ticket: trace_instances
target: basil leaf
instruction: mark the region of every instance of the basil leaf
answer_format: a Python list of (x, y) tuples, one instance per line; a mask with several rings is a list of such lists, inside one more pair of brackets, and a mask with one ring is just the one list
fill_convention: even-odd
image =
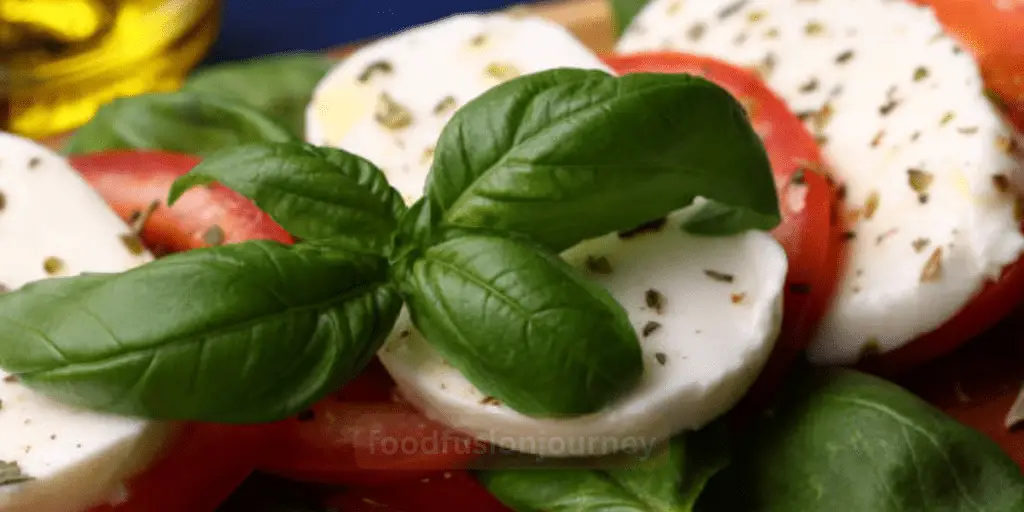
[(583, 470), (563, 469), (539, 470), (504, 470), (481, 473), (479, 479), (495, 497), (517, 512), (594, 512), (610, 510), (625, 512), (687, 512), (692, 510), (695, 502), (710, 478), (728, 466), (729, 454), (725, 429), (722, 424), (712, 424), (701, 431), (678, 436), (669, 444), (668, 449), (655, 457), (628, 467)]
[(389, 185), (383, 173), (369, 161), (341, 150), (317, 147), (297, 142), (287, 143), (268, 143), (231, 148), (213, 154), (175, 182), (170, 191), (169, 205), (192, 187), (218, 182), (246, 196), (290, 233), (302, 239), (343, 238), (354, 241), (356, 247), (379, 251), (387, 247), (406, 207), (401, 195)]
[(634, 19), (651, 0), (608, 0), (614, 24), (615, 35), (620, 36), (627, 29)]
[(684, 220), (681, 227), (686, 232), (696, 235), (723, 236), (737, 234), (747, 231), (751, 225), (756, 225), (756, 219), (751, 219), (749, 210), (733, 208), (711, 201), (706, 201), (695, 210), (693, 214)]
[(727, 510), (741, 512), (830, 512), (838, 510), (886, 512), (935, 511), (1019, 511), (1024, 503), (1024, 476), (1016, 465), (997, 445), (978, 432), (964, 426), (902, 388), (878, 378), (846, 369), (821, 370), (794, 382), (790, 395), (777, 410), (752, 425), (730, 470), (715, 478), (699, 504), (701, 509), (711, 511)]
[(392, 268), (414, 324), (431, 344), (477, 388), (523, 414), (542, 417), (559, 417), (595, 412), (635, 384), (643, 372), (642, 356), (638, 340), (626, 313), (605, 290), (587, 280), (559, 258), (524, 240), (481, 231), (446, 231), (442, 240), (428, 248), (410, 252)]
[(117, 99), (101, 107), (93, 118), (73, 134), (64, 148), (65, 153), (78, 154), (114, 149), (140, 149), (161, 150), (194, 154), (204, 156), (217, 149), (255, 142), (285, 142), (297, 140), (289, 130), (244, 104), (216, 96), (210, 96), (184, 92), (141, 95)]
[(178, 253), (120, 274), (99, 274), (44, 280), (0, 296), (0, 367), (20, 376), (22, 382), (44, 394), (69, 405), (130, 416), (229, 423), (255, 423), (282, 419), (300, 411), (362, 370), (389, 331), (402, 305), (396, 292), (386, 283), (387, 263), (382, 257), (355, 253), (324, 244), (283, 245), (263, 240)]
[(580, 241), (615, 231), (624, 231), (687, 206), (698, 196), (747, 211), (748, 229), (772, 229), (781, 219), (769, 160), (741, 105), (720, 86), (690, 75), (633, 74), (617, 78), (596, 70), (560, 69), (525, 76), (493, 88), (459, 110), (443, 130), (425, 191), (450, 224), (501, 229), (528, 235), (558, 253)]
[(244, 103), (278, 122), (298, 137), (304, 137), (305, 110), (319, 81), (327, 74), (334, 64), (332, 60), (321, 54), (300, 53), (267, 56), (245, 61), (221, 64), (199, 70), (190, 77), (183, 86), (183, 90), (200, 94), (220, 96)]

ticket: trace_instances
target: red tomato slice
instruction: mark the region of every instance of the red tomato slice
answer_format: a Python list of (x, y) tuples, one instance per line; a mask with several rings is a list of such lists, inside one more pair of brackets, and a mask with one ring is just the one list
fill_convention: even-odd
[(1024, 46), (1024, 0), (929, 0), (938, 17), (948, 31), (956, 37), (977, 57), (988, 88), (998, 96), (1006, 108), (1009, 119), (1020, 130), (1024, 131)]
[(747, 404), (756, 404), (768, 399), (794, 360), (806, 347), (825, 313), (838, 282), (845, 254), (841, 236), (844, 230), (838, 208), (839, 198), (835, 187), (824, 173), (821, 155), (815, 140), (798, 117), (790, 111), (783, 100), (777, 96), (751, 72), (715, 59), (679, 53), (658, 52), (604, 56), (604, 62), (619, 74), (642, 72), (685, 73), (701, 76), (723, 87), (746, 106), (755, 130), (762, 138), (773, 168), (783, 221), (773, 233), (785, 249), (790, 266), (784, 299), (785, 309), (782, 333), (769, 363), (745, 399)]
[(169, 189), (174, 180), (191, 170), (200, 160), (192, 156), (154, 151), (112, 151), (70, 156), (70, 163), (124, 220), (130, 222), (157, 201), (159, 205), (146, 222), (141, 234), (146, 245), (157, 255), (223, 243), (234, 243), (255, 239), (275, 240), (284, 243), (293, 243), (291, 236), (268, 216), (243, 196), (221, 185), (194, 188), (184, 194), (172, 209), (166, 206)]
[(393, 399), (394, 385), (381, 364), (375, 360), (364, 372), (335, 395), (319, 402), (310, 411), (282, 423), (283, 433), (261, 465), (261, 470), (295, 480), (323, 483), (351, 485), (376, 485), (420, 479), (433, 472), (461, 467), (485, 451), (485, 445), (420, 415), (412, 406)]
[[(119, 151), (70, 157), (70, 162), (124, 220), (129, 221), (157, 200), (160, 205), (150, 217), (141, 233), (144, 244), (156, 253), (183, 251), (209, 245), (202, 237), (216, 225), (223, 234), (223, 244), (253, 239), (267, 239), (289, 244), (292, 240), (285, 231), (244, 197), (222, 186), (192, 189), (171, 209), (165, 203), (171, 184), (200, 161), (190, 156), (156, 152)], [(90, 512), (212, 512), (252, 472), (261, 449), (277, 432), (268, 426), (243, 427), (193, 423), (185, 425), (165, 456), (126, 484), (127, 502), (99, 507)]]
[(348, 488), (327, 499), (325, 505), (334, 509), (349, 512), (446, 512), (461, 511), (484, 512), (512, 512), (495, 498), (471, 475), (463, 471), (433, 473), (421, 479), (399, 485), (369, 488)]
[(156, 462), (144, 472), (126, 483), (126, 502), (114, 505), (105, 505), (90, 510), (90, 512), (213, 512), (252, 473), (261, 447), (271, 440), (270, 431), (264, 427), (247, 427), (206, 424), (189, 424), (184, 426), (164, 457)]
[(1019, 393), (1024, 380), (1024, 324), (1024, 309), (1019, 308), (997, 327), (984, 336), (952, 353), (928, 363), (899, 378), (897, 382), (911, 390), (963, 423), (978, 430), (996, 442), (1024, 469), (1024, 424), (1012, 430), (1005, 427), (1005, 417)]

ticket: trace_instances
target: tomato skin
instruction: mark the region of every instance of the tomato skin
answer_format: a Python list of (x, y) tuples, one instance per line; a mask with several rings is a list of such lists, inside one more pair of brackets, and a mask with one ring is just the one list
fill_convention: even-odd
[(213, 512), (252, 472), (261, 447), (272, 439), (272, 431), (264, 427), (191, 423), (185, 425), (172, 441), (165, 456), (126, 483), (128, 501), (115, 505), (105, 505), (94, 508), (88, 512)]
[[(170, 209), (166, 205), (169, 189), (175, 180), (189, 171), (201, 161), (194, 156), (156, 151), (109, 151), (69, 157), (69, 162), (107, 202), (121, 218), (128, 222), (156, 201), (160, 204), (147, 221), (141, 235), (148, 248), (158, 255), (209, 246), (211, 241), (235, 243), (253, 239), (293, 243), (292, 237), (266, 214), (254, 206), (248, 199), (221, 185), (195, 187), (187, 192)], [(222, 240), (203, 240), (214, 226), (219, 227), (223, 235)]]
[(498, 501), (470, 474), (464, 471), (434, 472), (424, 478), (398, 485), (384, 487), (366, 488), (355, 487), (341, 491), (326, 500), (324, 505), (348, 512), (446, 512), (461, 511), (484, 512), (514, 512)]
[[(699, 75), (719, 85), (748, 106), (751, 122), (764, 143), (773, 170), (783, 221), (772, 233), (786, 251), (790, 266), (784, 298), (785, 310), (782, 332), (770, 359), (757, 382), (748, 393), (740, 409), (753, 409), (770, 399), (791, 365), (807, 346), (825, 313), (836, 288), (845, 259), (845, 246), (842, 242), (843, 217), (838, 215), (840, 199), (835, 186), (823, 171), (822, 159), (817, 143), (799, 118), (789, 110), (785, 103), (749, 71), (712, 58), (673, 52), (651, 52), (625, 55), (605, 55), (601, 59), (618, 74), (644, 72), (685, 73)], [(803, 184), (793, 178), (798, 172), (802, 177)]]
[(471, 438), (425, 418), (411, 406), (395, 399), (394, 384), (380, 363), (375, 359), (364, 372), (335, 394), (314, 405), (308, 413), (280, 422), (282, 433), (260, 463), (260, 470), (294, 480), (331, 484), (373, 486), (420, 479), (436, 471), (463, 467), (484, 451), (486, 445)]

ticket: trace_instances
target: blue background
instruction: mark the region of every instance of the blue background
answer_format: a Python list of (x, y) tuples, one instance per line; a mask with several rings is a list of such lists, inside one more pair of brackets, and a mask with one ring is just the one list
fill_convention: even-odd
[(495, 10), (515, 4), (532, 3), (528, 0), (224, 0), (221, 33), (205, 63), (241, 59), (278, 52), (318, 50), (393, 33), (407, 27), (429, 22), (460, 12)]

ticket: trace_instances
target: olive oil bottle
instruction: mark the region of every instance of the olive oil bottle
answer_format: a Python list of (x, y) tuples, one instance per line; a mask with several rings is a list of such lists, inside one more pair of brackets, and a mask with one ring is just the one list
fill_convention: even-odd
[(118, 97), (178, 89), (190, 69), (196, 65), (211, 45), (219, 29), (219, 0), (0, 0), (0, 129), (39, 139), (68, 132), (87, 122), (100, 106)]

